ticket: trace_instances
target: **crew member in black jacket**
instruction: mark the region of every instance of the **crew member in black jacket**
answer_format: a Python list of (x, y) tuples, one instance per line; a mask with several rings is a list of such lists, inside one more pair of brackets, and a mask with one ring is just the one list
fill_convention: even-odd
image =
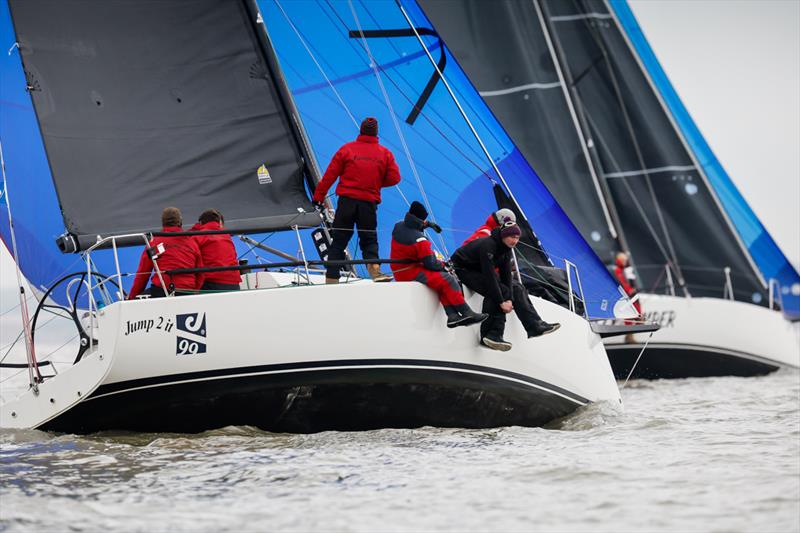
[(489, 314), (489, 318), (481, 324), (481, 343), (492, 349), (504, 351), (509, 351), (513, 345), (503, 339), (505, 324), (505, 314), (515, 311), (530, 338), (555, 331), (560, 325), (556, 323), (550, 324), (542, 320), (534, 308), (524, 287), (512, 279), (512, 249), (518, 244), (521, 233), (520, 228), (513, 222), (494, 229), (489, 236), (472, 241), (457, 249), (451, 258), (456, 274), (463, 284), (484, 297), (482, 312)]

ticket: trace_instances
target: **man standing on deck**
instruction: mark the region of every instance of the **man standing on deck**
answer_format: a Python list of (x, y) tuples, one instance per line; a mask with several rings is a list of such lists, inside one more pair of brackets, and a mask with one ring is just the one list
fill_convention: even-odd
[(521, 235), (520, 227), (509, 221), (504, 226), (493, 229), (488, 237), (476, 239), (458, 248), (451, 258), (457, 276), (466, 286), (484, 297), (483, 312), (489, 314), (489, 319), (481, 324), (481, 343), (490, 348), (502, 351), (509, 351), (513, 345), (502, 338), (505, 328), (505, 314), (515, 311), (529, 337), (535, 337), (552, 332), (559, 328), (560, 324), (549, 324), (541, 319), (531, 303), (527, 292), (521, 284), (512, 282), (511, 262), (512, 250), (518, 243)]
[[(328, 257), (331, 262), (345, 259), (345, 250), (353, 234), (354, 226), (358, 228), (358, 237), (364, 260), (378, 259), (377, 218), (377, 206), (381, 200), (381, 188), (393, 186), (400, 182), (401, 177), (392, 152), (378, 143), (378, 121), (370, 116), (361, 123), (360, 134), (355, 141), (343, 145), (333, 157), (323, 177), (315, 189), (313, 203), (321, 209), (327, 193), (338, 177), (339, 183), (335, 191), (339, 199), (333, 222), (332, 241)], [(367, 268), (372, 281), (390, 281), (392, 277), (381, 272), (379, 263), (368, 263)], [(326, 276), (326, 283), (338, 283), (340, 275), (340, 266), (328, 266)]]

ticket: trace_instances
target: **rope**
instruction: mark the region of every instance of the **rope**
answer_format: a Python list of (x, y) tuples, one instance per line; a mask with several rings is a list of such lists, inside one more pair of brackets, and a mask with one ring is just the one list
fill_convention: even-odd
[[(388, 108), (396, 131), (401, 142), (402, 147), (426, 207), (434, 223), (436, 219), (430, 202), (407, 144), (405, 136), (398, 122), (397, 117), (385, 86), (379, 72), (376, 61), (371, 51), (368, 41), (364, 36), (364, 32), (354, 6), (352, 0), (348, 0), (348, 4), (360, 34), (364, 48), (369, 58), (370, 65), (377, 80), (382, 94)], [(443, 238), (439, 237), (440, 243), (448, 256), (449, 252)]]
[(620, 388), (620, 390), (623, 390), (627, 384), (629, 380), (640, 360), (650, 341), (652, 337), (654, 332), (650, 332), (650, 334), (630, 371), (623, 384)]

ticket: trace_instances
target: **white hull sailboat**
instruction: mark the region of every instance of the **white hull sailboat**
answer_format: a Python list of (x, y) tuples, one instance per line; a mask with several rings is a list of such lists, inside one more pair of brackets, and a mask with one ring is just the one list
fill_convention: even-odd
[[(98, 310), (94, 329), (86, 332), (97, 342), (76, 364), (0, 407), (0, 426), (86, 433), (106, 429), (195, 432), (227, 425), (250, 425), (278, 432), (305, 432), (427, 426), (480, 428), (508, 425), (539, 426), (569, 414), (590, 402), (622, 403), (602, 343), (586, 321), (563, 308), (541, 300), (533, 303), (562, 324), (561, 333), (528, 340), (520, 324), (510, 320), (506, 337), (515, 345), (503, 355), (479, 345), (476, 328), (447, 329), (439, 304), (432, 292), (418, 283), (377, 284), (364, 280), (335, 286), (316, 285), (294, 286), (292, 274), (275, 274), (288, 285), (239, 292), (117, 302)], [(315, 314), (301, 317), (290, 310), (306, 301), (315, 303)], [(480, 296), (473, 296), (471, 304), (479, 306)]]
[[(0, 64), (10, 88), (1, 116), (3, 131), (17, 131), (12, 143), (3, 138), (5, 199), (9, 225), (0, 227), (20, 270), (38, 290), (47, 291), (26, 334), (26, 363), (0, 362), (0, 369), (20, 372), (18, 390), (3, 380), (0, 426), (74, 432), (106, 430), (193, 431), (243, 423), (274, 431), (306, 432), (434, 425), (452, 427), (541, 426), (592, 402), (622, 402), (600, 337), (587, 320), (562, 306), (534, 299), (541, 316), (562, 326), (558, 333), (529, 340), (514, 319), (508, 321), (506, 336), (514, 348), (502, 354), (480, 346), (476, 328), (449, 329), (434, 293), (416, 282), (381, 284), (358, 280), (330, 286), (308, 268), (325, 264), (319, 237), (331, 229), (308, 200), (319, 178), (312, 146), (321, 138), (306, 133), (272, 46), (273, 30), (282, 42), (295, 28), (292, 18), (267, 32), (258, 4), (248, 0), (181, 2), (49, 2), (9, 0), (0, 3), (0, 29), (10, 42), (20, 43)], [(531, 207), (530, 224), (542, 239), (541, 261), (550, 262), (546, 246), (557, 246), (586, 307), (612, 315), (620, 300), (616, 285), (543, 187), (526, 193), (519, 205), (493, 158), (439, 70), (442, 84), (424, 109), (416, 108), (420, 123), (395, 124), (380, 140), (409, 148), (400, 168), (410, 185), (445, 226), (466, 213), (479, 224), (486, 214), (469, 212), (477, 201), (496, 210), (495, 190), (501, 187), (519, 212)], [(123, 294), (140, 254), (124, 247), (146, 243), (164, 206), (177, 205), (188, 218), (212, 206), (224, 212), (227, 233), (278, 235), (281, 258), (300, 256), (281, 265), (262, 261), (234, 268), (247, 272), (243, 290), (128, 301)], [(413, 51), (413, 57), (391, 46), (379, 49), (393, 57), (376, 59), (334, 27), (329, 36), (334, 61), (348, 51), (359, 62), (416, 67), (424, 86), (430, 76), (430, 51), (420, 36), (397, 45)], [(44, 312), (67, 317), (78, 329), (78, 353), (60, 364), (45, 353)], [(360, 23), (354, 11), (404, 24), (402, 6), (386, 3), (363, 5), (321, 3), (293, 20), (331, 19), (324, 10), (333, 7), (356, 28)], [(380, 87), (386, 99), (375, 102), (338, 89), (336, 100), (324, 95), (313, 109), (328, 117), (334, 104), (365, 105), (357, 114), (395, 114), (407, 96)], [(423, 129), (430, 114), (462, 136), (460, 147)], [(407, 209), (406, 196), (387, 191), (380, 212), (396, 216)], [(480, 108), (482, 129), (492, 124), (497, 153), (511, 146), (486, 108)], [(360, 70), (341, 81), (376, 93), (378, 86)], [(522, 159), (513, 171), (526, 186), (535, 175)], [(304, 79), (315, 75), (293, 60), (290, 67)], [(459, 90), (480, 101), (462, 75)], [(316, 245), (323, 261), (311, 261), (304, 253)], [(78, 272), (64, 257), (80, 252)], [(473, 308), (480, 308), (480, 296), (468, 295)], [(378, 227), (385, 236), (394, 219)], [(454, 247), (463, 234), (447, 236)], [(447, 180), (433, 173), (442, 167)]]

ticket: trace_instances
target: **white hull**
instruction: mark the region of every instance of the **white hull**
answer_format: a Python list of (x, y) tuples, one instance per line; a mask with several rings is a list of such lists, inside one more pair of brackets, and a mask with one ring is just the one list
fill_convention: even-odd
[[(645, 318), (663, 326), (653, 336), (633, 375), (646, 378), (692, 377), (731, 375), (745, 376), (765, 374), (783, 367), (800, 368), (800, 336), (798, 328), (784, 318), (780, 312), (742, 302), (711, 298), (687, 298), (641, 293), (640, 300)], [(625, 378), (650, 334), (634, 334), (635, 343), (625, 343), (624, 336), (605, 339), (606, 348), (617, 378)]]
[[(114, 429), (198, 431), (222, 424), (250, 424), (276, 431), (309, 431), (433, 425), (480, 427), (503, 425), (541, 425), (594, 401), (622, 402), (602, 342), (583, 319), (558, 306), (534, 298), (535, 305), (546, 320), (563, 323), (559, 332), (530, 340), (514, 317), (507, 322), (506, 339), (515, 344), (511, 352), (497, 352), (478, 345), (478, 327), (446, 329), (444, 313), (431, 290), (417, 283), (376, 284), (362, 281), (334, 286), (299, 286), (115, 303), (99, 311), (96, 349), (77, 368), (101, 354), (112, 364), (95, 392), (65, 413), (22, 425), (11, 418), (3, 405), (1, 427), (36, 427), (75, 432)], [(479, 296), (472, 296), (473, 307), (479, 307)]]

